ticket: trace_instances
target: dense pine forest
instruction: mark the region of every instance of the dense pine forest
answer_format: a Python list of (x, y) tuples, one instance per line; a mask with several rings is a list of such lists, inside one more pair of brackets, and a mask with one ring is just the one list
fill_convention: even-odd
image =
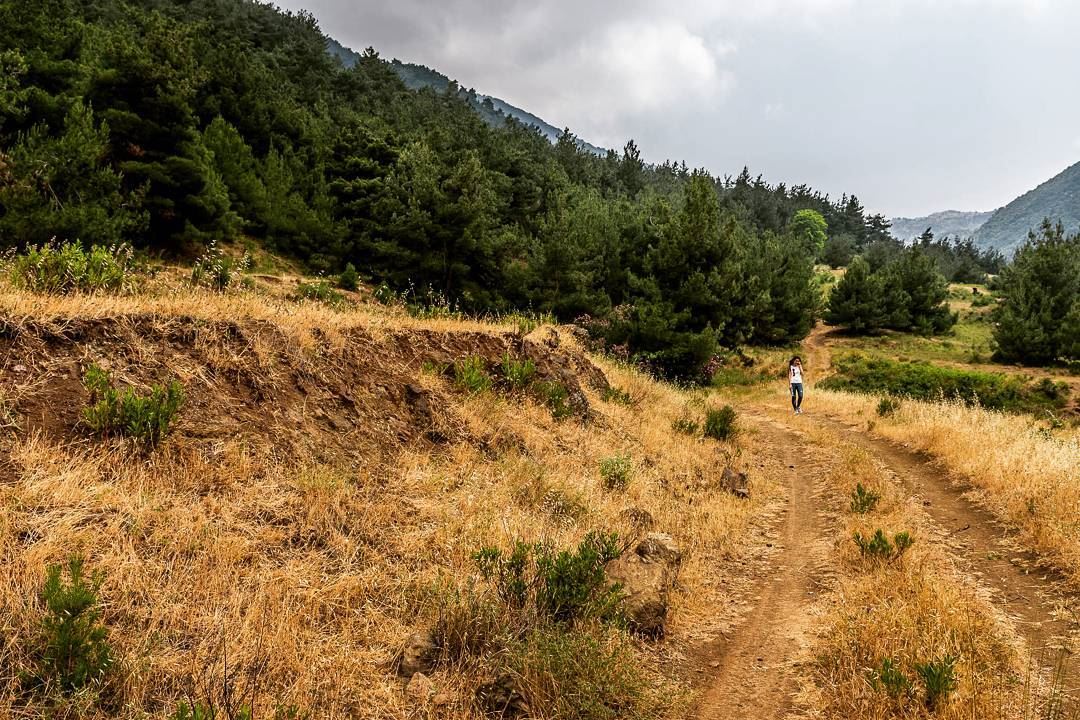
[(248, 237), (317, 271), (332, 273), (351, 263), (376, 284), (416, 298), (438, 297), (472, 313), (532, 308), (568, 320), (588, 315), (606, 343), (625, 347), (667, 374), (687, 376), (711, 356), (717, 344), (784, 343), (806, 335), (819, 308), (812, 263), (821, 241), (791, 226), (796, 211), (811, 208), (823, 217), (830, 232), (859, 248), (887, 236), (888, 223), (880, 216), (867, 217), (855, 196), (833, 200), (804, 186), (771, 185), (747, 172), (720, 179), (680, 163), (646, 164), (634, 143), (602, 157), (583, 149), (569, 130), (555, 145), (519, 122), (483, 120), (455, 84), (442, 93), (407, 89), (389, 63), (369, 49), (351, 69), (327, 52), (327, 40), (311, 16), (289, 14), (251, 0), (46, 0), (0, 4), (0, 241), (9, 248), (67, 239), (100, 244), (125, 242), (154, 253), (193, 256), (208, 242)]

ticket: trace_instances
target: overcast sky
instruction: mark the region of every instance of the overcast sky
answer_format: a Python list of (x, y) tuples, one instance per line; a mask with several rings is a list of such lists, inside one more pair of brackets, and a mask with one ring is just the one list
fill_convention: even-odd
[(277, 0), (280, 7), (312, 11), (326, 33), (357, 51), (372, 44), (384, 57), (428, 65), (482, 93), (497, 96), (599, 145), (618, 148), (633, 137), (648, 160), (680, 159), (718, 174), (737, 173), (744, 164), (773, 182), (806, 183), (834, 195), (853, 191), (870, 210), (891, 215), (920, 215), (943, 209), (991, 210), (1080, 160), (1080, 1), (1068, 0), (698, 0), (663, 2), (630, 0)]

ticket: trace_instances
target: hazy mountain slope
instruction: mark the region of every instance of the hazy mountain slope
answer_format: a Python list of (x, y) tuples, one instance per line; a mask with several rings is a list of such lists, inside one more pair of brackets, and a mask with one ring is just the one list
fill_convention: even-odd
[(970, 237), (992, 216), (994, 212), (974, 212), (947, 210), (922, 217), (912, 218), (900, 217), (892, 219), (892, 235), (901, 240), (908, 241), (921, 235), (927, 228), (931, 228), (936, 237), (957, 236), (964, 238)]
[(1070, 231), (1080, 229), (1080, 162), (1000, 209), (976, 232), (974, 238), (980, 246), (998, 249), (1009, 256), (1026, 240), (1029, 230), (1036, 228), (1047, 216), (1054, 222), (1061, 221)]
[[(488, 122), (494, 125), (503, 122), (506, 117), (511, 117), (526, 125), (535, 127), (551, 141), (555, 142), (562, 133), (562, 129), (552, 125), (535, 115), (495, 97), (476, 93), (475, 90), (462, 88), (462, 93), (467, 96), (474, 109)], [(390, 65), (408, 88), (415, 90), (428, 87), (438, 92), (444, 92), (451, 83), (450, 78), (437, 71), (422, 65), (407, 63), (394, 59)], [(328, 44), (328, 52), (340, 59), (348, 68), (357, 62), (359, 54), (330, 38)], [(579, 146), (600, 155), (606, 154), (606, 150), (579, 139)]]

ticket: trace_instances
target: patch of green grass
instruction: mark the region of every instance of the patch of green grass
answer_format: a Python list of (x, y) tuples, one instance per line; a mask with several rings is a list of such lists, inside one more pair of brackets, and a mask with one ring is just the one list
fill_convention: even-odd
[(554, 419), (561, 420), (574, 415), (574, 410), (569, 401), (569, 392), (565, 386), (555, 381), (543, 381), (534, 384), (533, 388), (535, 393), (551, 412)]
[(924, 687), (926, 705), (931, 711), (935, 710), (948, 699), (949, 695), (956, 689), (957, 685), (955, 667), (959, 657), (947, 655), (939, 659), (922, 664), (916, 664), (915, 669)]
[(631, 457), (620, 455), (603, 459), (600, 463), (600, 471), (603, 487), (608, 490), (624, 490), (629, 486), (633, 472), (633, 466)]
[(1046, 378), (1038, 383), (1028, 382), (1014, 375), (942, 367), (923, 362), (902, 362), (856, 354), (850, 354), (834, 360), (835, 374), (818, 384), (821, 388), (874, 394), (885, 393), (889, 395), (929, 401), (957, 398), (969, 404), (978, 403), (987, 408), (1017, 412), (1036, 412), (1064, 407), (1068, 403), (1069, 389), (1066, 383), (1054, 383)]
[(681, 417), (672, 422), (672, 427), (673, 431), (690, 436), (696, 436), (700, 434), (701, 430), (701, 425), (696, 421), (685, 417)]
[(465, 390), (471, 394), (476, 395), (486, 392), (491, 389), (492, 380), (487, 371), (484, 359), (478, 356), (473, 356), (455, 363), (454, 368), (455, 382), (457, 386)]
[(603, 401), (626, 406), (632, 406), (636, 403), (630, 393), (614, 386), (610, 386), (603, 390), (600, 397)]
[(64, 294), (72, 292), (118, 292), (130, 287), (132, 280), (131, 262), (133, 254), (129, 245), (110, 247), (94, 245), (88, 251), (78, 242), (66, 242), (61, 244), (52, 244), (28, 247), (23, 253), (12, 256), (8, 261), (9, 278), (14, 286), (34, 292), (53, 294)]
[(328, 280), (323, 279), (311, 282), (303, 282), (298, 284), (293, 296), (296, 300), (309, 300), (321, 302), (331, 305), (337, 305), (342, 303), (345, 299), (344, 295), (334, 288)]
[(132, 389), (118, 391), (112, 386), (109, 374), (95, 364), (90, 364), (84, 376), (84, 385), (90, 394), (89, 405), (83, 410), (83, 422), (94, 433), (103, 435), (116, 434), (134, 438), (152, 446), (167, 434), (171, 424), (184, 401), (184, 390), (178, 381), (173, 381), (166, 386), (152, 385), (149, 395), (140, 395)]
[(501, 367), (503, 376), (512, 391), (524, 391), (532, 383), (536, 373), (536, 364), (530, 359), (518, 360), (513, 358), (508, 351), (504, 355)]

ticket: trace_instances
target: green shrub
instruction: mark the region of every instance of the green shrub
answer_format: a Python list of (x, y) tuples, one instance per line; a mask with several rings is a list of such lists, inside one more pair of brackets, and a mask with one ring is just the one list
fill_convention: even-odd
[(701, 430), (701, 426), (698, 422), (688, 418), (679, 418), (672, 422), (672, 427), (673, 431), (692, 436), (697, 436)]
[(730, 405), (726, 405), (721, 409), (708, 409), (704, 427), (704, 433), (706, 437), (724, 441), (733, 438), (737, 432), (736, 422), (737, 416), (736, 411)]
[(900, 668), (899, 664), (888, 658), (883, 658), (878, 667), (872, 668), (868, 674), (871, 685), (875, 690), (883, 690), (892, 698), (896, 699), (910, 695), (911, 691), (911, 681)]
[(853, 513), (861, 514), (865, 514), (874, 510), (881, 497), (879, 494), (871, 490), (867, 490), (861, 483), (857, 483), (856, 487), (852, 494), (852, 498), (850, 508)]
[(899, 558), (913, 545), (914, 541), (907, 531), (895, 534), (891, 544), (882, 529), (877, 529), (874, 535), (868, 539), (858, 532), (854, 532), (853, 539), (864, 557), (869, 557), (884, 560), (893, 560)]
[(57, 245), (30, 246), (24, 253), (14, 256), (10, 262), (9, 275), (13, 286), (39, 293), (62, 294), (76, 291), (87, 292), (108, 291), (115, 292), (127, 289), (131, 282), (131, 269), (132, 251), (130, 246), (124, 245), (109, 247), (94, 245), (87, 251), (78, 242), (68, 242)]
[(103, 435), (116, 434), (134, 438), (153, 445), (167, 434), (172, 421), (182, 405), (184, 398), (183, 388), (178, 381), (173, 381), (167, 386), (153, 385), (149, 395), (141, 396), (132, 389), (119, 391), (112, 387), (109, 375), (96, 364), (91, 364), (86, 370), (83, 383), (90, 395), (89, 404), (83, 411), (83, 421), (92, 432)]
[(633, 406), (635, 402), (632, 396), (626, 391), (613, 386), (610, 386), (601, 392), (601, 399), (605, 402), (609, 402), (626, 406)]
[(509, 606), (520, 609), (530, 608), (538, 615), (561, 623), (593, 617), (607, 619), (616, 618), (621, 592), (619, 587), (608, 582), (604, 569), (606, 564), (621, 554), (617, 535), (590, 532), (575, 549), (554, 550), (549, 543), (528, 544), (518, 540), (509, 553), (487, 546), (473, 555), (482, 575), (493, 583), (498, 594)]
[(323, 279), (312, 282), (303, 282), (298, 285), (294, 294), (294, 299), (303, 300), (309, 300), (323, 302), (332, 305), (336, 305), (342, 303), (345, 299), (343, 295), (332, 287), (329, 281)]
[(633, 470), (631, 457), (619, 455), (603, 459), (600, 463), (600, 471), (603, 487), (609, 490), (625, 490), (629, 485)]
[(504, 354), (501, 369), (504, 378), (512, 391), (524, 391), (532, 382), (536, 373), (535, 363), (529, 358), (520, 361), (513, 358), (508, 352)]
[(102, 681), (113, 664), (112, 652), (107, 641), (107, 631), (101, 623), (101, 613), (98, 607), (98, 594), (104, 576), (97, 572), (86, 578), (84, 571), (84, 559), (76, 554), (67, 562), (68, 582), (63, 581), (64, 566), (51, 564), (47, 569), (46, 580), (41, 595), (48, 611), (42, 621), (41, 654), (35, 682), (42, 687), (56, 687), (65, 693), (70, 693)]
[(980, 403), (985, 408), (1027, 412), (1064, 407), (1069, 395), (1067, 386), (1053, 384), (1052, 390), (1044, 383), (1025, 383), (1021, 378), (1004, 374), (942, 367), (923, 362), (903, 362), (882, 358), (875, 358), (860, 354), (849, 354), (834, 360), (835, 373), (818, 384), (821, 388), (872, 394), (886, 394), (893, 397), (909, 397), (917, 400), (936, 401), (942, 398), (957, 398), (968, 404)]
[(359, 286), (359, 275), (357, 270), (352, 263), (348, 263), (345, 268), (338, 277), (338, 287), (344, 290), (351, 291), (356, 291)]
[(490, 390), (492, 383), (491, 378), (487, 371), (483, 358), (475, 356), (456, 362), (454, 366), (455, 382), (459, 387), (474, 395), (480, 394)]
[(980, 293), (980, 294), (972, 296), (971, 305), (973, 308), (978, 307), (985, 307), (993, 305), (996, 303), (992, 295), (985, 293)]
[(955, 667), (959, 657), (947, 655), (939, 659), (923, 664), (916, 664), (915, 669), (924, 687), (926, 706), (933, 711), (940, 707), (957, 686)]
[(664, 713), (651, 707), (647, 681), (627, 639), (611, 629), (598, 638), (582, 632), (566, 632), (557, 628), (536, 628), (510, 645), (507, 652), (507, 668), (512, 676), (519, 678), (529, 707), (544, 708), (543, 716), (555, 720), (618, 720), (622, 718), (642, 718), (661, 717)]
[(550, 410), (554, 419), (561, 420), (574, 415), (574, 410), (569, 401), (569, 392), (563, 384), (552, 381), (545, 381), (534, 384), (534, 390), (538, 396)]
[(212, 289), (221, 292), (240, 282), (244, 272), (248, 270), (252, 263), (250, 256), (245, 253), (241, 258), (236, 259), (226, 255), (217, 246), (215, 242), (211, 242), (204, 254), (197, 259), (193, 265), (190, 278), (193, 285)]
[(884, 418), (894, 415), (899, 409), (901, 405), (900, 401), (890, 396), (885, 396), (880, 399), (876, 409), (877, 415)]

